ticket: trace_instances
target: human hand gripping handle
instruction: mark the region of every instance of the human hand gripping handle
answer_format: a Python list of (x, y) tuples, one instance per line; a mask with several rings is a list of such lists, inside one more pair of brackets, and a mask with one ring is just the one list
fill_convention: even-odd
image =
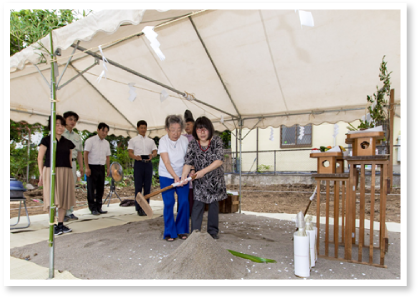
[[(181, 185), (181, 182), (177, 182), (179, 183), (174, 183), (169, 186), (168, 186), (164, 188), (153, 192), (153, 193), (148, 194), (143, 198), (147, 199), (149, 198), (157, 195), (168, 190)], [(189, 180), (191, 180), (195, 179), (196, 175), (193, 176), (188, 178), (186, 178), (188, 183)]]

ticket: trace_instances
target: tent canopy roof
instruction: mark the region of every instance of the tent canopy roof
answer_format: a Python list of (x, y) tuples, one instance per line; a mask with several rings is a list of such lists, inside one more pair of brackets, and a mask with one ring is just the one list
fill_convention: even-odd
[[(170, 88), (163, 87), (108, 63), (106, 76), (97, 81), (103, 69), (103, 62), (80, 50), (76, 51), (59, 84), (62, 88), (57, 91), (57, 115), (69, 110), (75, 111), (80, 117), (77, 129), (95, 131), (99, 122), (105, 122), (111, 127), (110, 134), (136, 136), (136, 121), (146, 120), (152, 136), (165, 135), (164, 120), (168, 114), (183, 114), (186, 109), (190, 109), (195, 118), (205, 115), (212, 120), (217, 130), (234, 129), (239, 126), (239, 117), (246, 128), (301, 124), (346, 121), (352, 121), (364, 115), (367, 104), (366, 97), (376, 92), (376, 85), (383, 86), (379, 79), (379, 67), (384, 55), (391, 75), (391, 87), (395, 89), (395, 101), (400, 101), (400, 56), (401, 10), (312, 10), (315, 27), (301, 27), (298, 15), (294, 10), (220, 10), (200, 11), (172, 10), (164, 12), (137, 10), (106, 11), (99, 12), (53, 32), (54, 49), (61, 48), (61, 56), (57, 57), (59, 77), (63, 72), (75, 44), (100, 55), (99, 45), (107, 59), (148, 77)], [(50, 56), (35, 44), (11, 57), (11, 120), (46, 124), (46, 118), (50, 113), (50, 88), (33, 64), (37, 64), (45, 79), (50, 81)], [(148, 40), (141, 32), (145, 26), (154, 26), (165, 60), (161, 61), (152, 49)], [(136, 94), (135, 101), (128, 100), (130, 91), (128, 84), (132, 84)], [(185, 92), (192, 93), (197, 100), (188, 100), (180, 95)], [(164, 88), (170, 97), (162, 102), (159, 95)], [(90, 66), (87, 71), (66, 85), (63, 84)], [(40, 41), (49, 50), (49, 35)], [(47, 63), (38, 64), (41, 60), (40, 52), (45, 56)]]

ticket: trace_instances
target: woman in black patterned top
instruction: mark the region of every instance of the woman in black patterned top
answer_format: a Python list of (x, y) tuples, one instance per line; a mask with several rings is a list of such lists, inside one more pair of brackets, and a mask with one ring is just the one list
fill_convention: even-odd
[(194, 195), (194, 200), (191, 217), (191, 229), (192, 231), (201, 229), (205, 205), (209, 204), (207, 232), (215, 239), (218, 239), (218, 221), (219, 207), (218, 202), (227, 198), (223, 165), (223, 142), (219, 136), (213, 136), (214, 130), (213, 123), (205, 116), (196, 119), (193, 129), (193, 140), (189, 142), (188, 149), (185, 158), (185, 163), (182, 174), (182, 181), (186, 179), (192, 167), (194, 167), (196, 172), (196, 178), (193, 183)]

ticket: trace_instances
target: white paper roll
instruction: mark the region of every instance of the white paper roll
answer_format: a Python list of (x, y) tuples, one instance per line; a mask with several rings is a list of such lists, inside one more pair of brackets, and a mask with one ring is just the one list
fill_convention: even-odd
[(294, 259), (295, 275), (301, 277), (310, 277), (310, 259), (309, 254), (310, 250), (309, 248), (310, 236), (298, 236), (296, 231), (294, 234)]
[[(316, 231), (314, 230), (306, 230), (307, 233), (310, 238), (310, 267), (314, 267), (316, 262)], [(315, 229), (317, 228), (315, 227), (314, 227)]]

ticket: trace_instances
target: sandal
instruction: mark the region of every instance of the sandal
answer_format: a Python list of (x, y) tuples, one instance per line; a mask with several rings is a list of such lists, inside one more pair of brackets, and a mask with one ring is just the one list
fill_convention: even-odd
[(171, 236), (167, 236), (166, 238), (165, 236), (165, 240), (169, 242), (172, 242), (176, 239), (169, 237)]
[(188, 234), (179, 234), (178, 237), (182, 240), (186, 240), (188, 238)]

